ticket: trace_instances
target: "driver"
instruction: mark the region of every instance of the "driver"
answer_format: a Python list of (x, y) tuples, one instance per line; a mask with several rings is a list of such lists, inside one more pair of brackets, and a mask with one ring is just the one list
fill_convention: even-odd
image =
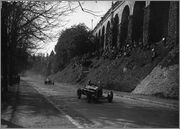
[(91, 80), (88, 80), (88, 85), (92, 85)]
[(98, 87), (101, 88), (102, 88), (101, 81), (98, 81)]
[(49, 78), (47, 78), (46, 81), (49, 82)]

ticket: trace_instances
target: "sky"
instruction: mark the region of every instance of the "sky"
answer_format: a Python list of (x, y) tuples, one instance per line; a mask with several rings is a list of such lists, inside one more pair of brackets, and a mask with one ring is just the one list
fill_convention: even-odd
[[(94, 12), (94, 14), (98, 15), (99, 16), (95, 16), (89, 13), (85, 12), (84, 13), (80, 7), (79, 7), (72, 13), (65, 17), (65, 21), (69, 21), (65, 23), (66, 25), (62, 28), (56, 28), (53, 30), (51, 30), (51, 33), (59, 33), (59, 35), (61, 31), (66, 28), (70, 28), (73, 25), (78, 25), (80, 23), (84, 23), (88, 28), (93, 29), (97, 24), (100, 20), (102, 16), (106, 13), (111, 6), (112, 2), (113, 1), (80, 1), (82, 5), (83, 8), (86, 9), (90, 10)], [(57, 42), (58, 38), (56, 38), (58, 37), (54, 38), (50, 41), (49, 41), (44, 45), (43, 49), (38, 50), (37, 53), (46, 53), (50, 54), (53, 49), (54, 51), (54, 48)], [(78, 5), (78, 2), (76, 0), (73, 4), (74, 6)]]

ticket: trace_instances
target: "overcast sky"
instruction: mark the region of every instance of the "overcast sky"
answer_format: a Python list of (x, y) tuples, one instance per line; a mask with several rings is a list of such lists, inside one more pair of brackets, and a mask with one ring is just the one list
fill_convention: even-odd
[[(80, 23), (84, 23), (85, 25), (91, 29), (93, 29), (97, 24), (100, 20), (102, 15), (103, 16), (106, 13), (109, 8), (111, 7), (112, 1), (80, 1), (82, 5), (83, 8), (86, 9), (96, 12), (95, 14), (99, 16), (98, 17), (88, 13), (82, 11), (80, 7), (75, 10), (76, 11), (72, 13), (67, 16), (66, 15), (66, 20), (69, 20), (63, 28), (59, 28), (52, 30), (51, 29), (51, 33), (60, 33), (62, 29), (68, 28), (72, 26), (72, 25), (76, 25)], [(55, 45), (56, 45), (58, 39), (56, 38), (54, 38), (53, 41), (48, 41), (44, 47), (44, 49), (39, 50), (38, 53), (49, 53), (53, 50)], [(78, 2), (73, 3), (76, 5), (78, 5)]]

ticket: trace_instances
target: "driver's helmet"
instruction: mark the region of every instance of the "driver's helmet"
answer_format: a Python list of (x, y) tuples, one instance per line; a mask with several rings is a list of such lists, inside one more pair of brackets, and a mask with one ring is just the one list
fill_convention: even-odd
[(102, 84), (101, 83), (101, 81), (98, 81), (98, 85)]
[(47, 78), (46, 81), (49, 81), (49, 78)]

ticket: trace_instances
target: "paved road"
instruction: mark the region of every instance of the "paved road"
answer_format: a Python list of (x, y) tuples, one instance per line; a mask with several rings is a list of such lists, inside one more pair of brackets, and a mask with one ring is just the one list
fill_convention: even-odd
[(65, 117), (63, 113), (58, 110), (51, 104), (28, 83), (25, 81), (21, 81), (20, 85), (16, 85), (12, 87), (10, 87), (11, 94), (7, 103), (3, 103), (1, 109), (1, 127), (4, 128), (4, 127), (11, 128), (17, 128), (26, 127), (31, 128), (52, 127), (69, 127), (73, 128), (77, 126), (74, 125)]
[[(47, 127), (75, 127), (79, 128), (84, 127), (141, 127), (159, 127), (163, 128), (168, 127), (179, 127), (179, 111), (161, 107), (156, 105), (146, 104), (142, 102), (129, 100), (119, 97), (115, 97), (113, 103), (109, 103), (105, 101), (94, 103), (86, 103), (86, 96), (81, 99), (77, 99), (76, 94), (77, 87), (73, 87), (72, 85), (62, 84), (56, 83), (54, 86), (50, 85), (44, 85), (42, 80), (38, 80), (28, 77), (23, 77), (23, 82), (27, 85), (23, 85), (23, 89), (36, 89), (32, 91), (29, 90), (29, 92), (23, 94), (28, 94), (28, 97), (23, 99), (22, 103), (26, 103), (31, 104), (33, 112), (35, 107), (35, 111), (33, 116), (30, 111), (31, 119), (28, 117), (23, 119), (25, 121), (29, 120), (22, 125), (22, 121), (20, 121), (18, 125), (25, 127), (31, 127), (34, 123), (30, 121), (33, 120), (40, 122), (32, 127), (40, 127), (38, 126)], [(18, 112), (24, 112), (24, 108), (20, 108)], [(20, 114), (18, 119), (22, 120), (23, 118)], [(44, 97), (39, 97), (41, 93)], [(15, 121), (13, 122), (17, 124), (19, 122)], [(47, 103), (45, 107), (43, 103)]]

